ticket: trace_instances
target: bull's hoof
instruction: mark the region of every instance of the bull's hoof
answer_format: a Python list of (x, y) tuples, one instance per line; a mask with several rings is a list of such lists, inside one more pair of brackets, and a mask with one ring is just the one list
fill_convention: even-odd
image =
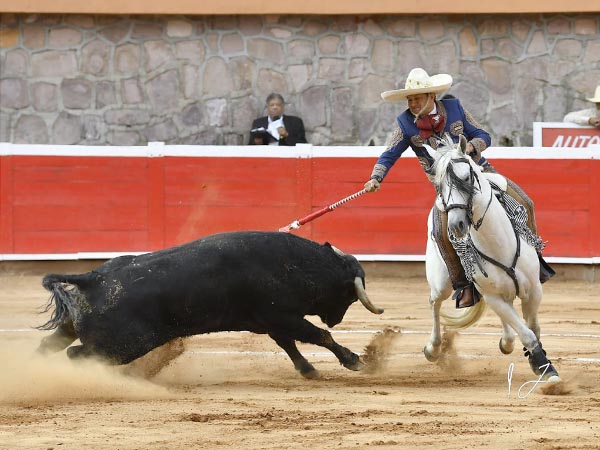
[(507, 355), (512, 353), (514, 349), (514, 341), (508, 341), (503, 343), (503, 338), (501, 338), (499, 342), (499, 348), (502, 353)]
[(68, 348), (67, 349), (67, 356), (71, 359), (75, 359), (73, 360), (80, 359), (84, 357), (85, 357), (85, 349), (83, 345), (78, 345), (76, 346), (72, 346)]
[(48, 348), (48, 347), (42, 344), (35, 350), (34, 355), (37, 356), (48, 356), (51, 352)]
[(350, 370), (357, 371), (364, 369), (365, 365), (365, 363), (358, 358), (357, 359), (354, 363), (348, 364), (344, 364), (344, 368), (345, 367)]
[(429, 362), (436, 362), (439, 358), (439, 353), (434, 354), (433, 352), (429, 350), (428, 345), (424, 347), (423, 350), (424, 355)]
[(317, 369), (312, 368), (312, 369), (306, 371), (302, 371), (300, 372), (303, 377), (307, 379), (316, 379), (320, 378), (320, 374)]

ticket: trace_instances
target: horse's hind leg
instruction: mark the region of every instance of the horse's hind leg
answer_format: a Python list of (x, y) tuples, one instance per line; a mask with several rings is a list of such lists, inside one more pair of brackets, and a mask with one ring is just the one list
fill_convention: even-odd
[(44, 337), (36, 351), (39, 354), (46, 355), (60, 351), (67, 347), (78, 338), (75, 332), (72, 321), (68, 321), (58, 326), (56, 330), (51, 335)]

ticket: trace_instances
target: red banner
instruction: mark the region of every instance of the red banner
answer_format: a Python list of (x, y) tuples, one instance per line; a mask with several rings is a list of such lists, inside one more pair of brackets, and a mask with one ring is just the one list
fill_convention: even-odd
[(594, 146), (600, 146), (600, 130), (592, 127), (584, 127), (569, 123), (548, 123), (536, 122), (534, 125), (534, 147), (560, 147), (583, 148)]

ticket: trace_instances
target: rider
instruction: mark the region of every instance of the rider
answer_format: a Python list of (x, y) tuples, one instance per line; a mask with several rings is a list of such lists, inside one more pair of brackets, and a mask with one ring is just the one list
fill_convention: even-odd
[[(434, 162), (422, 144), (427, 144), (435, 149), (438, 145), (438, 140), (447, 132), (456, 143), (462, 133), (467, 139), (467, 152), (475, 162), (479, 164), (484, 172), (497, 172), (481, 154), (491, 143), (491, 137), (463, 107), (458, 99), (451, 97), (437, 99), (435, 94), (440, 94), (451, 87), (453, 79), (448, 73), (429, 76), (423, 68), (414, 68), (408, 75), (404, 89), (382, 92), (383, 101), (393, 102), (407, 100), (408, 108), (397, 117), (398, 127), (393, 134), (387, 148), (379, 157), (365, 186), (367, 192), (377, 191), (386, 175), (397, 160), (408, 147), (412, 148), (424, 170), (429, 169)], [(457, 308), (471, 307), (478, 301), (480, 296), (473, 283), (469, 282), (459, 259), (449, 240), (447, 230), (447, 214), (434, 207), (434, 236), (447, 267), (452, 284)], [(537, 236), (537, 231), (532, 200), (513, 182), (507, 179), (508, 184), (507, 193), (527, 209), (529, 229)], [(543, 283), (553, 276), (554, 272), (538, 252), (540, 263), (540, 281)]]

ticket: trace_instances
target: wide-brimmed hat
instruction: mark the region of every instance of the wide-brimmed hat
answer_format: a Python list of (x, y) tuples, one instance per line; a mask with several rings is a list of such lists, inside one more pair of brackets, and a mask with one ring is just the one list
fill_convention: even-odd
[(587, 98), (588, 101), (596, 103), (600, 103), (600, 86), (599, 84), (596, 88), (594, 97), (590, 98)]
[(404, 89), (392, 90), (381, 93), (381, 96), (384, 101), (393, 102), (405, 100), (408, 96), (423, 93), (440, 93), (445, 91), (451, 87), (453, 79), (451, 75), (445, 74), (439, 74), (431, 76), (422, 68), (416, 68), (411, 70), (406, 80)]

